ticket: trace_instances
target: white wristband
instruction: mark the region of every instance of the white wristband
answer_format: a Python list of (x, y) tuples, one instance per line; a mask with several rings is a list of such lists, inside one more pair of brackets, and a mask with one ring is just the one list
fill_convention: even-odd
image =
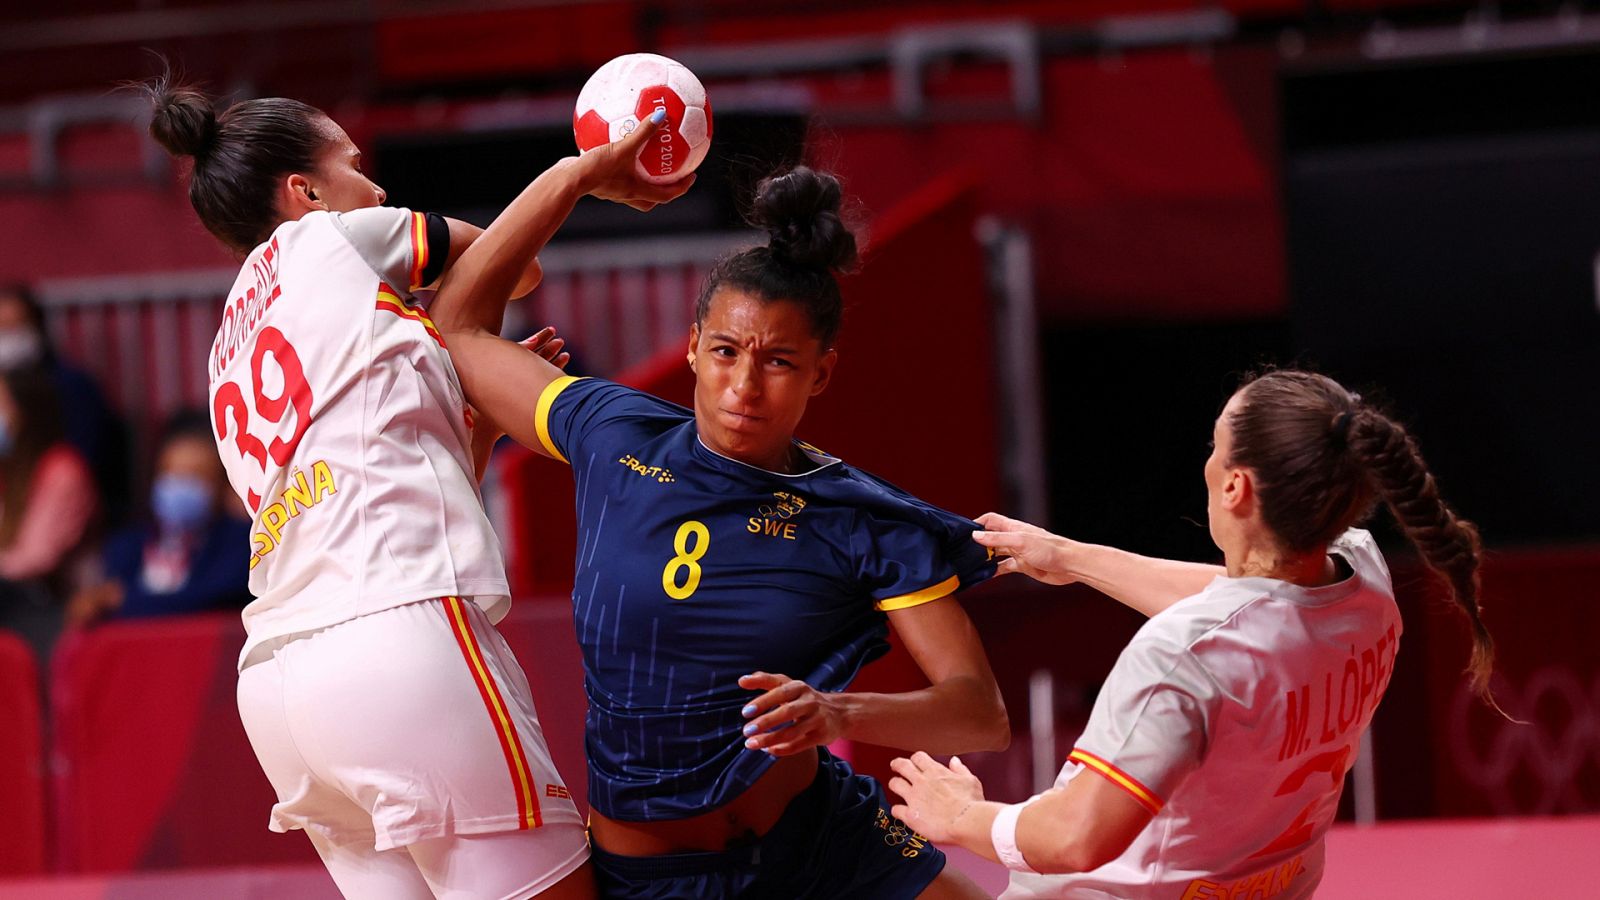
[(1016, 842), (1016, 828), (1021, 811), (1037, 800), (1037, 796), (1021, 803), (1002, 806), (995, 818), (991, 827), (991, 842), (999, 861), (1010, 870), (1033, 874), (1039, 874), (1026, 861)]

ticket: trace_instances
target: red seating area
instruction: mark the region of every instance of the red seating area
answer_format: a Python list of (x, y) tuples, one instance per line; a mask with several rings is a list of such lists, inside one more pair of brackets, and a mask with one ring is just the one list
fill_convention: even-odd
[[(1225, 11), (1246, 22), (1269, 23), (1429, 11), (1445, 4), (1438, 0), (1323, 0), (1312, 13), (1295, 0), (1225, 0), (1201, 5), (1185, 0), (886, 0), (872, 3), (824, 0), (802, 6), (777, 0), (701, 0), (693, 3), (599, 0), (514, 4), (423, 5), (385, 4), (357, 8), (317, 4), (290, 17), (265, 4), (239, 6), (222, 0), (199, 0), (178, 5), (192, 17), (194, 34), (170, 33), (171, 8), (136, 6), (115, 0), (78, 0), (66, 5), (11, 4), (13, 36), (0, 68), (0, 101), (74, 90), (99, 90), (127, 74), (159, 33), (164, 52), (211, 61), (233, 40), (290, 31), (313, 45), (273, 54), (234, 54), (232, 76), (282, 87), (283, 94), (297, 96), (380, 86), (388, 89), (557, 77), (590, 70), (616, 54), (643, 50), (738, 46), (782, 40), (822, 40), (886, 34), (905, 26), (930, 23), (965, 24), (1024, 19), (1052, 28), (1087, 28), (1104, 18), (1192, 13), (1197, 9)], [(75, 27), (81, 43), (64, 45), (56, 36), (63, 27)]]
[[(31, 656), (19, 640), (0, 634), (0, 753), (0, 876), (109, 872), (186, 867), (317, 863), (312, 847), (300, 835), (276, 836), (265, 829), (274, 794), (259, 768), (239, 720), (234, 696), (235, 664), (244, 637), (236, 615), (222, 614), (112, 624), (67, 636), (57, 650), (50, 675), (51, 773), (47, 811), (43, 761), (44, 738)], [(565, 602), (521, 603), (499, 627), (529, 673), (542, 723), (558, 768), (570, 774), (573, 794), (584, 803), (582, 671)]]
[(113, 623), (64, 638), (54, 658), (51, 677), (53, 823), (56, 871), (83, 872), (172, 867), (204, 860), (214, 865), (315, 860), (305, 841), (272, 840), (263, 834), (273, 794), (251, 751), (236, 710), (233, 685), (243, 633), (236, 615), (221, 614), (160, 620)]
[(0, 849), (0, 877), (34, 874), (45, 870), (45, 819), (43, 737), (40, 710), (40, 685), (32, 653), (27, 644), (15, 635), (0, 630)]

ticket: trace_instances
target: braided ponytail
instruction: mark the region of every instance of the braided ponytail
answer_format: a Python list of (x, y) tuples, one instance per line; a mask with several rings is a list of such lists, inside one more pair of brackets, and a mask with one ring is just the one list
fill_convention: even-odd
[(1462, 609), (1471, 625), (1474, 645), (1469, 671), (1474, 690), (1488, 700), (1488, 683), (1493, 666), (1494, 642), (1481, 617), (1479, 572), (1483, 550), (1477, 527), (1458, 516), (1441, 498), (1434, 478), (1405, 427), (1369, 407), (1359, 407), (1351, 423), (1349, 441), (1350, 452), (1362, 463), (1372, 484), (1430, 568), (1446, 580), (1456, 604)]
[(1479, 569), (1484, 551), (1476, 526), (1459, 516), (1442, 500), (1434, 478), (1407, 430), (1326, 376), (1292, 369), (1267, 371), (1240, 387), (1240, 401), (1228, 420), (1234, 436), (1229, 464), (1252, 468), (1263, 519), (1287, 552), (1306, 553), (1321, 548), (1369, 515), (1377, 499), (1387, 505), (1430, 569), (1443, 577), (1472, 628), (1474, 648), (1468, 670), (1474, 690), (1493, 706), (1487, 685), (1493, 666), (1494, 643), (1481, 617)]

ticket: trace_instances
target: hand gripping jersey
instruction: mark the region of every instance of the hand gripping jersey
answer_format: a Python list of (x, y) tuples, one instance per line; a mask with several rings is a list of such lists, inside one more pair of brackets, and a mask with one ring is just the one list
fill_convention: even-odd
[(1368, 532), (1351, 529), (1329, 548), (1354, 574), (1332, 585), (1307, 589), (1274, 579), (1217, 577), (1206, 589), (1151, 618), (1122, 653), (1097, 698), (1088, 724), (1056, 783), (1059, 788), (1075, 777), (1107, 777), (1154, 813), (1154, 818), (1117, 860), (1077, 876), (1014, 874), (1004, 898), (1167, 898), (1189, 900), (1310, 897), (1323, 874), (1323, 836), (1333, 820), (1346, 773), (1353, 764), (1361, 737), (1391, 678), (1401, 625), (1386, 564)]
[(242, 612), (248, 637), (240, 665), (268, 641), (418, 600), (443, 596), (473, 597), (497, 621), (509, 602), (500, 551), (479, 499), (468, 448), (468, 409), (442, 339), (411, 293), (438, 275), (449, 247), (444, 220), (390, 207), (340, 213), (315, 212), (281, 226), (248, 256), (231, 291), (208, 361), (212, 421), (228, 479), (253, 519), (249, 586), (256, 599)]
[(843, 691), (860, 667), (887, 650), (885, 611), (929, 602), (994, 575), (989, 552), (970, 539), (975, 523), (939, 509), (803, 444), (817, 468), (799, 475), (776, 474), (719, 456), (699, 441), (692, 411), (602, 380), (562, 377), (545, 390), (538, 404), (537, 430), (547, 450), (573, 465), (579, 533), (573, 601), (590, 705), (586, 733), (591, 805), (610, 818), (635, 821), (685, 818), (717, 808), (749, 788), (775, 760), (763, 752), (744, 749), (742, 708), (757, 694), (739, 687), (737, 678), (757, 670), (786, 674), (823, 691)]

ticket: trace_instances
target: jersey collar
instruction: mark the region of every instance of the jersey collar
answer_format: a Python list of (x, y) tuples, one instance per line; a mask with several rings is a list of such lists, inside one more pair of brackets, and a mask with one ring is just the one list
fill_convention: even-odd
[(1247, 583), (1258, 586), (1265, 592), (1302, 606), (1315, 607), (1330, 605), (1350, 597), (1366, 584), (1353, 553), (1336, 542), (1328, 547), (1328, 552), (1341, 558), (1350, 570), (1349, 574), (1335, 582), (1317, 587), (1303, 587), (1283, 580), (1259, 576), (1249, 576), (1230, 579), (1226, 576), (1219, 576), (1218, 580), (1226, 579), (1238, 583)]
[(816, 464), (815, 468), (799, 473), (781, 473), (748, 464), (719, 453), (706, 444), (695, 431), (695, 443), (707, 453), (716, 458), (743, 469), (759, 472), (773, 477), (789, 479), (805, 478), (842, 462), (841, 459), (831, 456), (803, 442), (796, 440), (792, 442), (805, 456)]

